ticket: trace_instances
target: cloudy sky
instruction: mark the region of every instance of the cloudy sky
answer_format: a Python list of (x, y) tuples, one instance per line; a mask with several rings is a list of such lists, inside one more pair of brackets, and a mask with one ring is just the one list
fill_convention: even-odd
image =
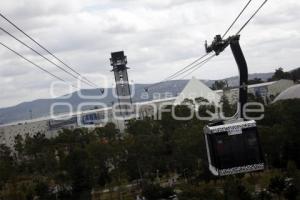
[[(124, 50), (128, 58), (129, 74), (130, 79), (136, 83), (150, 83), (161, 80), (185, 66), (195, 59), (204, 54), (204, 40), (211, 41), (216, 34), (222, 34), (248, 0), (62, 0), (10, 0), (8, 1), (0, 1), (0, 12), (23, 29), (34, 38), (79, 72), (100, 85), (110, 87), (113, 81), (113, 75), (110, 71), (109, 56), (112, 51)], [(241, 42), (249, 67), (250, 73), (274, 71), (278, 66), (288, 70), (299, 67), (300, 43), (300, 0), (270, 0), (261, 11), (242, 33)], [(25, 101), (50, 97), (49, 88), (54, 79), (25, 61), (0, 46), (0, 107), (10, 106)], [(213, 59), (209, 63), (186, 78), (193, 76), (203, 79), (219, 79), (237, 75), (237, 69), (229, 48), (223, 54)], [(11, 47), (62, 78), (76, 83), (73, 79), (50, 64), (37, 57), (27, 49), (0, 31), (0, 41)], [(264, 0), (253, 0), (248, 9), (233, 28), (230, 34), (234, 34), (243, 23), (259, 5)], [(45, 53), (5, 21), (0, 18), (0, 26), (12, 33), (41, 52)], [(67, 87), (62, 86), (57, 95), (68, 93)], [(103, 82), (103, 76), (106, 76), (108, 81)], [(83, 84), (82, 88), (90, 88)]]

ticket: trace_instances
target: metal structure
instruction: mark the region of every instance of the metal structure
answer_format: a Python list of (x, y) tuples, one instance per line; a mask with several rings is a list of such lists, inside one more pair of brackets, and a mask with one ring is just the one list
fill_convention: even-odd
[(259, 137), (256, 126), (256, 122), (252, 120), (250, 121), (245, 120), (244, 111), (244, 106), (247, 102), (248, 76), (248, 71), (247, 64), (239, 43), (240, 36), (236, 35), (232, 36), (225, 40), (224, 41), (220, 35), (217, 35), (209, 47), (206, 42), (205, 46), (207, 53), (214, 52), (217, 56), (230, 45), (233, 55), (238, 66), (240, 76), (239, 99), (238, 118), (230, 121), (221, 121), (207, 125), (204, 130), (209, 166), (210, 171), (217, 176), (221, 176), (256, 171), (264, 169), (264, 160), (262, 151), (259, 140)]
[(245, 117), (243, 115), (243, 110), (244, 106), (247, 101), (248, 80), (248, 69), (247, 64), (239, 43), (240, 36), (236, 35), (232, 36), (225, 40), (223, 40), (221, 36), (217, 35), (214, 39), (211, 45), (209, 47), (206, 43), (206, 50), (208, 53), (214, 51), (216, 55), (218, 55), (223, 51), (225, 50), (228, 45), (230, 45), (232, 52), (238, 67), (239, 71), (240, 80), (239, 83), (239, 117), (241, 118)]
[(119, 109), (120, 109), (117, 115), (122, 115), (123, 117), (131, 113), (132, 102), (130, 86), (128, 79), (128, 76), (127, 69), (130, 69), (126, 66), (127, 64), (127, 57), (125, 56), (123, 51), (118, 51), (120, 52), (115, 52), (111, 53), (110, 63), (113, 68), (114, 75), (116, 84), (116, 93), (118, 97)]

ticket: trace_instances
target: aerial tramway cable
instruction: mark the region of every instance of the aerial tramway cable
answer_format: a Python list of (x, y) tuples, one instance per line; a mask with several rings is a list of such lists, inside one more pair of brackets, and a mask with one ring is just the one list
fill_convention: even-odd
[(236, 35), (240, 34), (240, 33), (248, 24), (254, 17), (261, 9), (267, 2), (269, 0), (265, 0), (260, 6), (252, 15), (246, 22), (239, 30), (236, 34)]
[[(205, 59), (204, 58), (209, 54), (207, 53), (202, 56), (198, 58), (178, 71), (164, 79), (163, 80), (151, 85), (146, 88), (144, 88), (147, 92), (149, 87), (150, 88), (158, 85), (166, 81), (171, 80), (185, 73), (189, 73), (184, 76), (185, 77), (190, 74), (196, 70), (201, 66), (202, 66), (213, 58), (215, 55), (209, 57)], [(97, 85), (90, 81), (60, 59), (57, 57), (46, 48), (26, 33), (20, 28), (15, 24), (12, 22), (2, 14), (0, 12), (0, 16), (12, 25), (26, 36), (40, 47), (70, 70), (79, 76), (83, 79), (85, 83), (91, 86), (90, 84), (97, 87)], [(29, 48), (42, 57), (56, 66), (60, 68), (60, 69), (74, 77), (78, 78), (53, 62), (33, 49), (23, 42), (15, 37), (11, 34), (10, 34), (2, 28), (0, 29), (4, 31), (27, 47)], [(222, 38), (226, 36), (226, 35), (231, 29), (239, 18), (247, 8), (251, 2), (253, 0), (249, 0), (238, 15), (231, 24), (222, 36)], [(245, 28), (252, 19), (266, 3), (269, 0), (265, 0), (261, 5), (254, 13), (239, 30), (236, 34), (237, 35)], [(19, 54), (16, 54), (24, 58), (26, 58)], [(5, 44), (0, 43), (3, 45)]]
[(162, 83), (173, 79), (182, 74), (183, 71), (187, 71), (196, 64), (200, 64), (201, 62), (199, 63), (197, 63), (208, 55), (208, 53), (205, 53), (205, 54), (195, 60), (191, 63), (187, 65), (173, 74), (156, 83), (150, 85), (143, 89), (147, 92), (149, 88), (152, 88), (156, 86), (161, 84)]
[[(38, 55), (46, 60), (57, 67), (58, 68), (71, 76), (77, 80), (78, 78), (78, 77), (68, 71), (55, 63), (37, 51), (24, 42), (19, 39), (12, 34), (3, 28), (1, 26), (0, 29), (1, 30), (11, 37), (13, 38), (20, 43), (25, 46), (29, 49), (34, 52)], [(95, 87), (89, 83), (85, 81), (82, 81), (86, 84), (92, 87)]]
[(203, 66), (213, 58), (217, 55), (214, 54), (212, 55), (204, 60), (202, 60), (204, 61), (196, 65), (194, 69), (192, 69), (192, 71), (182, 77), (183, 78), (184, 78), (188, 76)]
[[(191, 71), (192, 69), (192, 71), (202, 66), (215, 56), (214, 54), (212, 55), (211, 55), (200, 62), (195, 64), (188, 69), (187, 69), (176, 75), (177, 76), (170, 79), (168, 80), (174, 80), (172, 79), (177, 78), (182, 75), (186, 73), (187, 72)], [(207, 55), (209, 55), (208, 53)]]
[(0, 12), (0, 17), (1, 17), (13, 26), (22, 33), (28, 38), (32, 41), (49, 54), (54, 58), (57, 60), (66, 67), (83, 79), (91, 84), (95, 87), (98, 88), (97, 84), (96, 84), (91, 81), (74, 69), (59, 58), (56, 56), (49, 50), (38, 42), (24, 31), (20, 28), (14, 23), (2, 14)]
[(223, 39), (226, 35), (234, 25), (246, 9), (248, 7), (252, 0), (249, 0), (247, 3), (235, 19), (225, 32), (222, 36)]
[[(198, 62), (204, 58), (209, 54), (207, 53), (202, 56), (198, 58), (194, 61), (188, 65), (171, 75), (161, 81), (160, 81), (145, 88), (144, 87), (145, 91), (148, 91), (148, 89), (158, 85), (162, 83), (173, 79), (191, 70), (192, 70), (193, 73), (195, 71), (194, 67), (200, 65), (202, 66), (210, 60), (211, 60), (211, 57), (209, 57), (208, 61), (204, 60), (205, 61), (203, 65), (202, 62), (198, 63)], [(229, 32), (240, 17), (250, 4), (252, 1), (253, 0), (249, 0), (247, 3), (240, 12), (222, 36), (222, 38), (225, 37), (228, 32)], [(191, 74), (191, 72), (184, 76), (185, 77)], [(256, 11), (255, 15), (258, 11)], [(251, 19), (247, 21), (249, 22)], [(250, 17), (253, 18), (254, 16)], [(265, 3), (266, 2), (262, 3), (265, 4)], [(240, 32), (239, 30), (238, 34)], [(213, 55), (212, 57), (214, 57)]]
[(163, 81), (166, 80), (170, 80), (177, 76), (179, 74), (183, 71), (189, 68), (190, 67), (191, 67), (198, 62), (204, 58), (209, 54), (207, 53), (202, 56), (198, 58), (194, 61), (183, 68), (172, 75), (171, 75), (163, 80)]
[(220, 35), (216, 35), (210, 46), (206, 45), (206, 52), (214, 52), (217, 56), (229, 46), (230, 47), (238, 68), (240, 80), (239, 82), (238, 115), (237, 119), (220, 119), (205, 126), (203, 130), (205, 138), (209, 168), (212, 174), (216, 176), (226, 176), (241, 173), (245, 173), (264, 170), (265, 168), (265, 161), (260, 143), (256, 122), (247, 116), (246, 112), (248, 88), (248, 70), (247, 63), (239, 42), (240, 38), (240, 33), (247, 25), (251, 20), (265, 4), (269, 0), (265, 0), (260, 6), (244, 24), (236, 34), (225, 39)]
[[(30, 60), (14, 50), (3, 43), (1, 41), (0, 44), (1, 45), (6, 48), (20, 57), (33, 65), (41, 70), (45, 72), (51, 76), (59, 80), (60, 81), (67, 83), (68, 83), (67, 81), (54, 74), (49, 71), (45, 69), (39, 65)], [(73, 88), (78, 89), (76, 86), (72, 85), (71, 85)]]

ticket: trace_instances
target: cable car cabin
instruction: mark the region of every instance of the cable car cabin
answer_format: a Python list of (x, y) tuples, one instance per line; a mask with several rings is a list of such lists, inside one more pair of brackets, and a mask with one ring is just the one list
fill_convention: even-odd
[(264, 161), (262, 152), (259, 141), (259, 138), (256, 126), (256, 122), (253, 120), (251, 121), (240, 121), (226, 124), (226, 123), (207, 125), (204, 129), (209, 166), (209, 170), (216, 176), (222, 176), (255, 171), (264, 170)]

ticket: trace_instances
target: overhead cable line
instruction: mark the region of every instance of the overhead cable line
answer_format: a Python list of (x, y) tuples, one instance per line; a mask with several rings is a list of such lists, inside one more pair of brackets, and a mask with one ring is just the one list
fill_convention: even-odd
[[(158, 82), (147, 87), (146, 88), (148, 89), (156, 86), (162, 83), (163, 82), (175, 79), (177, 77), (182, 76), (180, 75), (184, 74), (189, 71), (197, 67), (199, 67), (203, 65), (215, 56), (216, 55), (212, 55), (198, 63), (194, 62), (192, 63), (194, 64), (187, 65), (190, 67), (183, 70), (178, 70), (180, 71), (176, 72), (176, 76), (173, 76), (167, 79), (166, 79), (163, 81)], [(209, 54), (204, 54), (206, 55), (201, 58), (203, 59), (204, 57), (208, 55)], [(198, 59), (197, 59), (198, 61), (202, 59)], [(180, 72), (180, 73), (177, 72), (181, 71)]]
[[(190, 67), (191, 68), (186, 69), (175, 76), (174, 76), (168, 80), (172, 80), (186, 73), (186, 72), (190, 72), (188, 71), (192, 70), (198, 66), (204, 63), (208, 60), (209, 60), (213, 57), (215, 56), (213, 55), (212, 55), (208, 57), (201, 61), (202, 62), (196, 63)], [(207, 55), (209, 55), (208, 53)]]
[[(55, 63), (37, 51), (24, 42), (19, 39), (12, 34), (7, 31), (1, 27), (0, 26), (0, 30), (1, 30), (7, 34), (11, 37), (18, 41), (20, 43), (25, 46), (29, 49), (49, 62), (54, 65), (58, 68), (71, 76), (77, 80), (78, 78), (78, 77), (68, 71)], [(94, 87), (94, 86), (90, 84), (91, 83), (82, 80), (84, 83), (92, 87)]]
[(252, 0), (249, 0), (247, 3), (235, 19), (228, 28), (222, 36), (223, 39), (230, 30), (233, 26), (243, 13), (249, 5), (250, 4)]
[(195, 68), (190, 72), (182, 77), (183, 78), (187, 77), (188, 76), (192, 73), (199, 69), (200, 68), (208, 62), (214, 57), (217, 55), (215, 54), (212, 55), (204, 60), (203, 62), (196, 65), (196, 68)]
[(269, 0), (265, 0), (260, 6), (252, 15), (245, 23), (239, 30), (236, 34), (236, 35), (240, 34), (240, 33), (248, 24), (254, 17), (261, 9), (267, 2)]
[[(54, 74), (49, 71), (45, 69), (39, 65), (30, 60), (14, 50), (1, 42), (0, 41), (0, 45), (1, 45), (6, 48), (20, 57), (33, 65), (41, 70), (45, 72), (51, 76), (59, 80), (60, 81), (64, 82), (68, 84), (70, 84), (67, 81)], [(71, 85), (73, 88), (78, 89), (77, 87), (71, 84)]]
[[(158, 85), (163, 82), (170, 80), (171, 80), (179, 75), (177, 74), (181, 74), (182, 71), (186, 71), (185, 72), (190, 70), (193, 69), (193, 67), (190, 69), (189, 68), (199, 61), (204, 58), (209, 54), (207, 53), (202, 56), (198, 58), (194, 61), (183, 68), (175, 73), (171, 75), (159, 82), (154, 84), (147, 87), (147, 89), (154, 86)], [(246, 9), (248, 7), (252, 0), (249, 0), (242, 10), (240, 12), (233, 22), (231, 24), (227, 29), (223, 35), (222, 38), (226, 36), (226, 35), (230, 30), (236, 22)], [(208, 58), (211, 58), (207, 60), (211, 60), (210, 59), (215, 56), (213, 56)], [(200, 62), (199, 64), (201, 64)]]
[(187, 65), (173, 74), (169, 76), (158, 82), (146, 87), (146, 88), (143, 89), (147, 91), (148, 89), (158, 85), (162, 83), (173, 79), (179, 75), (177, 74), (181, 74), (184, 71), (189, 70), (188, 68), (192, 67), (195, 64), (208, 55), (208, 53), (207, 53), (202, 56), (198, 58), (191, 63)]
[(66, 67), (79, 76), (83, 79), (85, 80), (96, 87), (99, 87), (96, 84), (89, 80), (74, 69), (70, 66), (64, 62), (59, 58), (56, 56), (45, 47), (38, 42), (24, 31), (2, 14), (0, 12), (0, 17), (1, 17), (13, 26), (27, 37), (41, 48), (57, 60)]
[(208, 55), (208, 53), (207, 53), (202, 56), (198, 58), (194, 61), (183, 68), (172, 75), (169, 76), (162, 81), (162, 82), (166, 80), (171, 79), (174, 77), (176, 77), (176, 75), (187, 69), (192, 66), (199, 61)]
[[(194, 68), (189, 69), (188, 68), (202, 59), (209, 54), (204, 54), (204, 55), (200, 57), (188, 65), (186, 66), (182, 69), (173, 74), (159, 82), (154, 84), (147, 87), (148, 88), (155, 86), (161, 83), (172, 79), (182, 72), (183, 71), (187, 69), (188, 69), (187, 72), (188, 71)], [(243, 13), (247, 8), (251, 2), (253, 0), (249, 0), (247, 3), (240, 12), (231, 24), (227, 29), (223, 35), (222, 37), (223, 39), (226, 35), (234, 25)], [(208, 57), (211, 58), (207, 60), (209, 60), (213, 57)]]

